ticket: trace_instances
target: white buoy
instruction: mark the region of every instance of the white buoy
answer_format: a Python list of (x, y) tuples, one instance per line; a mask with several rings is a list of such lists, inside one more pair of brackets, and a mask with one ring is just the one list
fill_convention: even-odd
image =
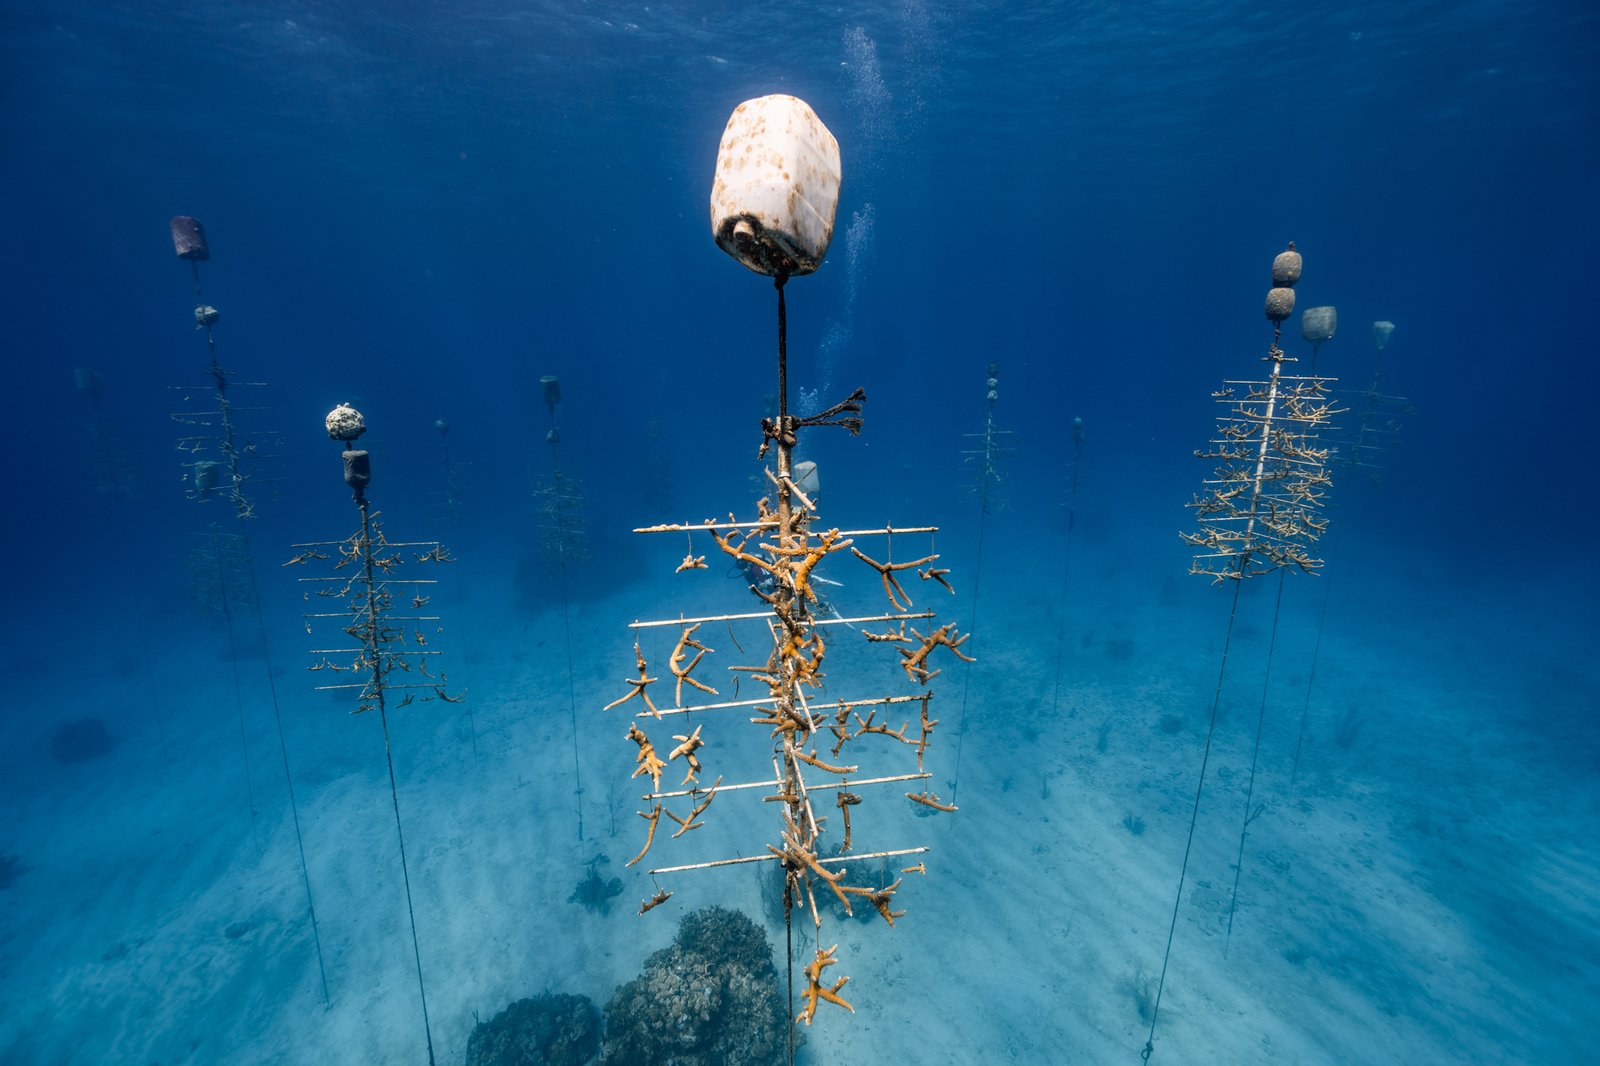
[(211, 460), (198, 460), (193, 467), (193, 484), (196, 495), (204, 500), (221, 489), (222, 463)]
[(808, 460), (802, 460), (794, 464), (792, 475), (794, 483), (799, 490), (814, 501), (820, 493), (820, 480), (816, 463)]
[(354, 441), (367, 431), (364, 420), (360, 412), (348, 404), (340, 403), (327, 414), (325, 421), (325, 427), (330, 438), (348, 443)]
[(1372, 329), (1372, 342), (1375, 348), (1380, 351), (1385, 349), (1395, 328), (1394, 323), (1386, 320), (1381, 320), (1373, 322)]
[(810, 274), (819, 267), (831, 242), (841, 179), (841, 164), (837, 141), (806, 102), (789, 95), (770, 95), (742, 102), (731, 115), (720, 142), (710, 203), (713, 235), (721, 248), (752, 271), (769, 276)]

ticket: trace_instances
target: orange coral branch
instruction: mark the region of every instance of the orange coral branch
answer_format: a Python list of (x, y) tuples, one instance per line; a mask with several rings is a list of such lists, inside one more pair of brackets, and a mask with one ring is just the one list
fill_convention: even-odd
[(659, 801), (650, 813), (636, 812), (640, 817), (646, 818), (649, 823), (646, 841), (641, 851), (625, 865), (630, 866), (637, 864), (650, 849), (663, 807)]
[(813, 961), (804, 970), (807, 980), (807, 987), (803, 994), (807, 1003), (795, 1020), (810, 1025), (820, 1001), (826, 1001), (842, 1007), (854, 1014), (854, 1007), (838, 994), (851, 978), (842, 977), (827, 989), (821, 985), (820, 978), (826, 967), (837, 963), (835, 956), (838, 944), (824, 950), (819, 948)]

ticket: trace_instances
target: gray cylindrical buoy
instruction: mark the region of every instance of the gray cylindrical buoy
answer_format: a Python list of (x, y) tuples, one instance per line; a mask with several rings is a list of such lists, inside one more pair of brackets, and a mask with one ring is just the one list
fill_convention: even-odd
[(346, 404), (339, 404), (329, 412), (325, 419), (325, 427), (330, 438), (348, 443), (357, 439), (366, 431), (364, 419), (360, 412)]
[(543, 400), (553, 412), (554, 407), (561, 402), (562, 396), (558, 377), (554, 375), (546, 375), (540, 378), (540, 384), (542, 388)]
[(434, 428), (442, 435), (447, 435), (450, 429), (448, 421), (440, 417), (434, 424)]
[(204, 261), (209, 259), (209, 253), (202, 223), (193, 216), (174, 216), (170, 221), (170, 228), (176, 254), (179, 258), (192, 261)]
[(352, 449), (342, 453), (344, 466), (343, 478), (348, 487), (352, 489), (358, 499), (363, 495), (365, 487), (370, 483), (371, 475), (370, 452)]
[(220, 488), (221, 482), (222, 465), (219, 461), (207, 460), (199, 460), (194, 464), (193, 473), (193, 482), (195, 493), (202, 498), (207, 498)]
[(1073, 440), (1076, 444), (1080, 444), (1084, 443), (1086, 439), (1082, 416), (1078, 416), (1073, 418), (1072, 429)]
[(1286, 287), (1274, 287), (1269, 292), (1266, 299), (1265, 312), (1267, 318), (1276, 323), (1280, 323), (1289, 318), (1293, 313), (1295, 302), (1295, 295), (1293, 289)]
[(1394, 323), (1386, 320), (1381, 320), (1373, 322), (1372, 329), (1372, 342), (1375, 348), (1380, 351), (1385, 349), (1395, 328)]
[(1302, 313), (1301, 335), (1305, 341), (1314, 345), (1319, 345), (1335, 337), (1337, 321), (1336, 308), (1332, 306), (1321, 306), (1307, 309)]
[(1274, 288), (1293, 287), (1301, 277), (1303, 262), (1301, 255), (1295, 250), (1294, 242), (1290, 241), (1288, 250), (1275, 256), (1272, 267), (1272, 283)]

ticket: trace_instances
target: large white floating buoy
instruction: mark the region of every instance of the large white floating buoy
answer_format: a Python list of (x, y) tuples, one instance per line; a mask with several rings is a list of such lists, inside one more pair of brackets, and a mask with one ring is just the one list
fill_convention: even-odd
[(790, 95), (770, 95), (742, 102), (731, 114), (720, 143), (710, 202), (713, 234), (720, 247), (752, 271), (770, 276), (811, 274), (819, 267), (831, 242), (841, 179), (839, 143), (807, 103)]

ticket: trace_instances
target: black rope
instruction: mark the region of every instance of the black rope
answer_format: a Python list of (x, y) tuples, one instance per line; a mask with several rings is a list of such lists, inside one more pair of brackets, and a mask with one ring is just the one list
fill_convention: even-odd
[[(764, 421), (764, 438), (761, 450), (763, 456), (769, 443), (776, 439), (780, 446), (780, 473), (786, 473), (783, 447), (793, 447), (795, 431), (788, 413), (785, 285), (788, 279), (788, 271), (781, 268), (773, 280), (777, 294), (778, 414), (775, 427)], [(783, 899), (786, 941), (786, 959), (785, 980), (787, 995), (787, 1050), (789, 1066), (794, 1065), (796, 1046), (793, 969), (793, 941), (792, 914), (794, 899), (795, 876), (785, 864), (780, 864), (785, 879)], [(787, 484), (779, 482), (778, 491), (780, 521), (787, 523), (789, 515), (789, 492)], [(787, 524), (779, 532), (788, 533)]]
[(296, 795), (291, 772), (281, 712), (267, 640), (266, 628), (262, 614), (249, 542), (246, 538), (242, 541), (246, 555), (247, 572), (251, 584), (252, 594), (257, 604), (256, 613), (266, 667), (266, 674), (280, 746), (280, 750), (291, 806), (291, 810), (304, 886), (315, 945), (326, 1009), (331, 1009), (331, 1001), (312, 889), (309, 876)]
[(1244, 808), (1244, 814), (1235, 866), (1235, 874), (1231, 893), (1227, 932), (1225, 937), (1224, 958), (1227, 957), (1236, 909), (1246, 834), (1250, 823), (1253, 819), (1252, 812), (1253, 792), (1261, 743), (1282, 600), (1286, 574), (1284, 570), (1279, 569), (1280, 580), (1276, 596), (1271, 634), (1263, 679), (1263, 686)]
[(554, 515), (554, 543), (562, 603), (569, 697), (569, 714), (574, 765), (575, 788), (574, 792), (578, 840), (581, 844), (585, 839), (583, 819), (581, 771), (570, 616), (570, 601), (567, 564), (569, 525), (563, 509), (564, 496), (563, 477), (559, 463), (559, 443), (556, 435), (555, 408), (551, 405), (551, 457), (552, 463), (551, 498)]
[[(368, 649), (372, 659), (373, 685), (382, 728), (405, 892), (419, 986), (429, 1065), (434, 1066), (435, 1060), (415, 918), (392, 753), (386, 715), (386, 704), (381, 671), (382, 657), (374, 645)], [(362, 496), (357, 496), (362, 518), (361, 531), (365, 578), (367, 590), (366, 603), (369, 624), (366, 628), (370, 644), (378, 630), (374, 594), (373, 560), (371, 544), (369, 502)]]
[(793, 939), (791, 918), (793, 902), (793, 882), (786, 868), (784, 872), (785, 882), (783, 899), (786, 936), (786, 968), (787, 1010), (788, 1060), (789, 1066), (793, 1066), (796, 1048), (795, 1039), (795, 1016), (793, 990)]
[(225, 621), (235, 692), (235, 701), (241, 740), (241, 749), (253, 837), (259, 858), (261, 850), (256, 804), (250, 758), (239, 665), (239, 656), (233, 616), (229, 603), (227, 577), (222, 557), (222, 549), (216, 527), (212, 526), (212, 549), (217, 572), (218, 591), (221, 610)]
[(1220, 699), (1237, 608), (1243, 583), (1247, 556), (1241, 556), (1235, 580), (1234, 595), (1230, 612), (1200, 770), (1180, 873), (1158, 985), (1151, 1013), (1150, 1026), (1146, 1044), (1141, 1051), (1141, 1059), (1147, 1063), (1154, 1049), (1153, 1043), (1165, 981), (1168, 970), (1179, 910), (1197, 824), (1198, 814), (1220, 703)]
[[(326, 1009), (331, 1009), (331, 997), (304, 845), (296, 792), (291, 771), (282, 716), (254, 564), (253, 553), (244, 522), (252, 510), (243, 504), (238, 459), (226, 390), (226, 375), (217, 360), (214, 331), (209, 324), (205, 327), (213, 377), (226, 432), (225, 449), (229, 460), (235, 514), (241, 525), (239, 541), (244, 557), (244, 570), (255, 612), (284, 773), (288, 792), (300, 866), (319, 969), (319, 976)], [(237, 652), (232, 624), (232, 615), (227, 606), (226, 578), (222, 572), (219, 552), (219, 578), (224, 614), (229, 624), (230, 655), (233, 659), (236, 690), (238, 685)], [(198, 261), (190, 259), (197, 300), (204, 305)], [(250, 785), (253, 829), (256, 821), (253, 789)], [(248, 749), (245, 754), (247, 784), (249, 780)], [(241, 732), (243, 722), (241, 705)]]
[[(255, 798), (239, 673), (237, 650), (232, 615), (228, 602), (226, 575), (223, 570), (220, 545), (214, 531), (212, 541), (218, 575), (218, 587), (222, 613), (227, 625), (241, 739), (241, 747), (253, 835), (259, 854), (260, 845)], [(239, 506), (241, 477), (238, 467), (238, 455), (228, 401), (225, 394), (226, 378), (218, 363), (214, 331), (209, 323), (203, 323), (205, 328), (212, 377), (215, 382), (224, 436), (221, 447), (228, 460), (230, 479), (230, 499), (234, 502), (236, 513), (248, 513), (248, 509)], [(197, 300), (203, 301), (198, 261), (190, 260)]]
[(584, 790), (581, 782), (574, 672), (565, 549), (561, 549), (559, 569), (563, 608), (563, 614), (568, 674), (570, 719), (573, 741), (575, 788), (575, 805), (577, 813), (577, 831), (580, 844), (585, 840), (582, 801)]
[(789, 432), (788, 421), (786, 330), (786, 311), (785, 288), (788, 277), (787, 271), (781, 271), (775, 276), (774, 285), (777, 291), (778, 373), (779, 432)]

